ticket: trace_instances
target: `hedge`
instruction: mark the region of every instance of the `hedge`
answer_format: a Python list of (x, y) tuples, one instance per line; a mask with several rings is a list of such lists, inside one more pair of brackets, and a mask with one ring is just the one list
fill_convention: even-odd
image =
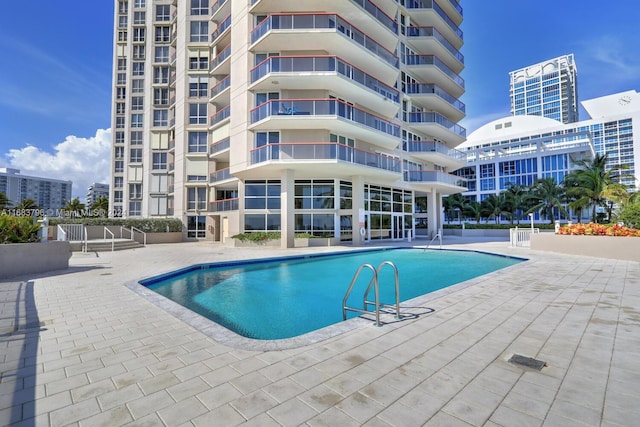
[(132, 219), (104, 218), (52, 218), (49, 222), (49, 226), (56, 226), (59, 224), (83, 224), (87, 226), (123, 226), (129, 228), (134, 227), (144, 232), (149, 233), (180, 232), (183, 230), (183, 223), (178, 219), (174, 218)]

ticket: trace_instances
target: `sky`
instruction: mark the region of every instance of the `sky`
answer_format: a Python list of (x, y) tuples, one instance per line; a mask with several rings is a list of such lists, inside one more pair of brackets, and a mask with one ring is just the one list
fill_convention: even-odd
[[(0, 110), (0, 166), (20, 169), (23, 174), (73, 181), (73, 196), (84, 200), (87, 187), (94, 182), (109, 182), (111, 133), (110, 128), (113, 11), (113, 0), (32, 0), (28, 2), (7, 1), (0, 16)], [(616, 0), (610, 3), (592, 0), (569, 1), (547, 0), (460, 0), (464, 11), (463, 29), (465, 44), (461, 50), (465, 58), (465, 69), (462, 74), (466, 84), (466, 92), (461, 99), (466, 105), (467, 116), (460, 124), (470, 133), (484, 124), (510, 114), (509, 87), (509, 72), (552, 58), (573, 53), (578, 68), (578, 96), (583, 100), (629, 90), (640, 90), (640, 8), (636, 0)], [(582, 110), (580, 119), (588, 119)]]

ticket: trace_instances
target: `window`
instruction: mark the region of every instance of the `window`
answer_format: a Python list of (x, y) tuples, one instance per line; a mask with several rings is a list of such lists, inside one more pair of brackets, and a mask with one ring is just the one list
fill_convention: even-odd
[(324, 214), (311, 213), (307, 214), (295, 214), (295, 233), (309, 233), (311, 234), (332, 237), (334, 236), (334, 214)]
[(279, 93), (277, 92), (269, 92), (267, 93), (256, 93), (255, 97), (256, 101), (255, 107), (256, 106), (258, 106), (266, 102), (271, 100), (275, 100), (279, 99)]
[(125, 16), (119, 16), (118, 19), (118, 27), (121, 28), (127, 28), (128, 24), (128, 16), (124, 15)]
[(143, 126), (143, 114), (139, 114), (137, 113), (131, 115), (131, 127), (134, 128), (142, 128)]
[(146, 0), (134, 0), (134, 8), (144, 8), (146, 5)]
[(114, 188), (123, 188), (124, 177), (114, 177)]
[(161, 43), (170, 41), (170, 27), (166, 26), (159, 26), (155, 28), (155, 41)]
[(133, 80), (132, 81), (132, 93), (142, 93), (144, 92), (143, 83), (144, 85), (144, 80), (140, 79), (135, 79)]
[(205, 238), (206, 222), (206, 216), (187, 216), (187, 238)]
[(126, 42), (128, 38), (128, 34), (127, 30), (119, 30), (118, 33), (118, 41), (121, 42)]
[[(144, 62), (133, 62), (132, 65), (132, 72), (133, 76), (144, 76)], [(137, 47), (139, 46), (134, 46)]]
[(295, 182), (295, 194), (294, 205), (295, 209), (333, 209), (335, 204), (334, 199), (334, 184), (333, 180), (303, 180)]
[(129, 204), (129, 216), (140, 216), (141, 214), (141, 202), (139, 201), (131, 201)]
[(152, 174), (151, 177), (150, 192), (155, 193), (166, 193), (168, 188), (168, 175), (164, 174)]
[(167, 169), (167, 153), (152, 153), (152, 169), (155, 170), (162, 170)]
[(209, 34), (208, 33), (208, 21), (192, 21), (190, 24), (190, 42), (207, 42)]
[(156, 5), (156, 21), (170, 21), (171, 19), (170, 9), (170, 5)]
[(192, 187), (187, 189), (187, 209), (190, 210), (198, 209), (199, 210), (206, 210), (206, 199), (207, 187)]
[(280, 209), (280, 181), (246, 181), (245, 186), (245, 209)]
[(188, 153), (203, 153), (207, 152), (207, 132), (189, 132), (188, 139)]
[(126, 58), (118, 58), (117, 61), (117, 70), (120, 71), (125, 71), (126, 69)]
[(124, 114), (125, 112), (125, 103), (123, 102), (119, 102), (117, 103), (116, 104), (116, 114)]
[(281, 220), (280, 214), (245, 214), (244, 219), (244, 228), (245, 232), (260, 231), (269, 231), (280, 230)]
[(126, 0), (124, 1), (119, 1), (118, 4), (118, 10), (119, 14), (127, 14), (128, 12), (128, 3)]
[(207, 97), (208, 81), (208, 76), (189, 76), (189, 97)]
[(208, 0), (191, 0), (191, 15), (208, 15), (208, 9), (209, 5), (208, 4)]
[(136, 42), (145, 42), (146, 30), (145, 28), (134, 28), (133, 31), (133, 41)]
[(121, 131), (116, 131), (115, 134), (115, 143), (118, 144), (123, 144), (125, 141), (125, 133)]
[(116, 173), (120, 173), (124, 171), (124, 162), (120, 160), (114, 162), (114, 172)]
[(117, 73), (117, 79), (116, 84), (118, 85), (122, 85), (126, 84), (126, 73)]
[(121, 129), (125, 127), (125, 117), (116, 117), (116, 123), (115, 125), (116, 129)]
[(254, 135), (256, 135), (256, 148), (258, 148), (268, 144), (277, 144), (280, 140), (280, 136), (279, 132), (275, 131), (270, 132), (258, 132)]
[(133, 12), (133, 25), (144, 25), (146, 16), (145, 12)]
[(163, 63), (168, 63), (169, 61), (169, 46), (156, 46), (155, 49), (154, 61), (156, 62)]
[(124, 159), (124, 147), (115, 147), (114, 154), (114, 158), (117, 159)]
[(169, 67), (154, 67), (154, 84), (168, 84), (169, 82)]
[(130, 150), (130, 159), (129, 159), (131, 163), (141, 163), (142, 161), (142, 149), (140, 148), (133, 148), (131, 149)]
[(143, 132), (141, 131), (132, 131), (131, 134), (130, 141), (130, 145), (142, 145), (143, 143)]
[(154, 196), (149, 199), (149, 207), (150, 215), (167, 215), (167, 197), (162, 197)]
[(114, 203), (122, 203), (123, 199), (123, 191), (114, 191)]
[(189, 104), (189, 124), (207, 124), (207, 103), (200, 103), (198, 104)]
[(208, 57), (204, 56), (202, 57), (190, 57), (189, 60), (189, 69), (192, 70), (208, 70)]
[(131, 98), (131, 110), (135, 111), (144, 109), (144, 97), (140, 96), (135, 96)]
[(153, 113), (153, 126), (167, 126), (168, 124), (168, 110), (164, 109), (160, 110), (154, 110)]
[(124, 88), (118, 87), (116, 90), (116, 98), (119, 99), (125, 99), (126, 97), (126, 89)]
[(168, 95), (169, 91), (167, 88), (155, 88), (153, 92), (154, 92), (153, 101), (154, 105), (168, 105), (169, 103), (169, 99)]
[(206, 175), (187, 175), (187, 181), (192, 182), (206, 182), (207, 180), (207, 179)]
[(133, 48), (132, 52), (132, 56), (134, 60), (144, 60), (146, 57), (146, 47), (143, 45), (134, 45)]

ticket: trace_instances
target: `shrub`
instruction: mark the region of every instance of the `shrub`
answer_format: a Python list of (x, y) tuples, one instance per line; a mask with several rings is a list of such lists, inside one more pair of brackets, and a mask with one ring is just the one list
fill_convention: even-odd
[(17, 217), (1, 214), (0, 215), (0, 244), (39, 242), (38, 232), (41, 228), (39, 223), (33, 223), (33, 219), (28, 217)]
[(592, 223), (586, 224), (574, 224), (560, 227), (558, 234), (565, 235), (583, 235), (606, 236), (639, 237), (640, 237), (640, 230), (617, 225), (607, 225)]
[(123, 226), (129, 228), (134, 227), (144, 232), (149, 233), (181, 232), (183, 228), (182, 222), (176, 218), (131, 219), (111, 218), (52, 218), (49, 223), (51, 227), (60, 224), (83, 224), (87, 226)]
[(230, 237), (239, 240), (242, 242), (246, 242), (263, 243), (270, 240), (275, 240), (280, 239), (282, 233), (278, 232), (265, 232), (259, 231), (261, 232), (254, 232), (238, 234)]
[(623, 222), (627, 226), (631, 227), (636, 228), (640, 227), (640, 203), (634, 203), (623, 207), (618, 215), (615, 220)]

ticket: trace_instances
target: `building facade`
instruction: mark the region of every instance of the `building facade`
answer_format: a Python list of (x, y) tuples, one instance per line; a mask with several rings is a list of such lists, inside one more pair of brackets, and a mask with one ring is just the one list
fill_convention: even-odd
[(89, 207), (100, 197), (104, 197), (109, 198), (109, 184), (99, 183), (93, 183), (87, 188), (86, 201), (86, 206)]
[(510, 72), (510, 88), (511, 110), (512, 115), (532, 115), (550, 118), (566, 124), (579, 121), (578, 104), (577, 69), (573, 54), (569, 54)]
[(640, 160), (640, 95), (634, 90), (583, 101), (582, 106), (591, 118), (580, 122), (564, 124), (552, 119), (535, 116), (522, 116), (508, 117), (491, 122), (471, 133), (466, 142), (457, 148), (466, 153), (468, 165), (455, 173), (467, 179), (468, 190), (462, 194), (471, 200), (482, 201), (492, 194), (497, 194), (515, 184), (527, 186), (532, 185), (539, 178), (553, 177), (560, 184), (566, 175), (573, 169), (578, 161), (591, 158), (595, 153), (608, 156), (608, 169), (624, 165), (626, 174), (634, 177), (621, 181), (631, 188), (640, 189), (640, 176), (637, 166)]
[(52, 211), (51, 216), (66, 205), (71, 200), (72, 190), (72, 181), (67, 181), (23, 175), (18, 169), (6, 168), (0, 168), (0, 191), (6, 194), (12, 205), (14, 207), (21, 203), (24, 199), (30, 199), (34, 201), (40, 210)]
[(401, 239), (414, 232), (414, 207), (419, 196), (427, 198), (431, 234), (439, 228), (442, 196), (466, 190), (464, 181), (450, 173), (464, 165), (464, 154), (454, 149), (467, 135), (457, 123), (466, 115), (459, 97), (464, 93), (462, 43), (462, 9), (457, 0), (382, 0), (300, 1), (116, 0), (115, 12), (112, 128), (114, 132), (110, 205), (128, 217), (177, 217), (184, 221), (188, 237), (227, 241), (234, 233), (280, 230), (282, 246), (292, 247), (296, 232), (332, 237), (356, 245), (375, 239)]

